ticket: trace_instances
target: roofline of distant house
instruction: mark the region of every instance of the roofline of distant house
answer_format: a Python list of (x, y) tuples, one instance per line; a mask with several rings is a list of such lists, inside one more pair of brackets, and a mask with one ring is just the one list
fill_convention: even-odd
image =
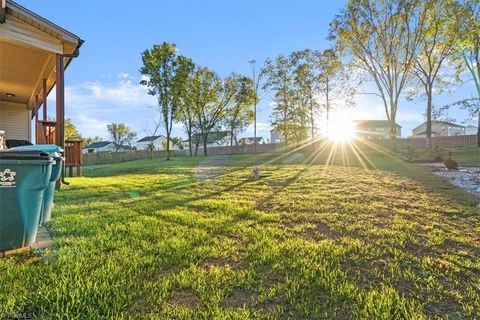
[[(384, 122), (388, 124), (389, 124), (389, 120), (353, 120), (354, 123), (371, 122)], [(395, 123), (397, 127), (403, 128), (402, 127), (402, 126), (397, 123)]]
[[(453, 123), (448, 121), (436, 120), (432, 120), (432, 124), (435, 123), (441, 123), (449, 125), (453, 125), (453, 126), (465, 128), (465, 126)], [(427, 123), (427, 121), (423, 122), (419, 125), (413, 129), (411, 130), (413, 131), (419, 128), (423, 125)]]

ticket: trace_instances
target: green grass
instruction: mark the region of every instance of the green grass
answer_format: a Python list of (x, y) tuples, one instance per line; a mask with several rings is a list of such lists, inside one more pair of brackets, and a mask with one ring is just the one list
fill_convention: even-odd
[[(431, 174), (422, 167), (406, 163), (397, 158), (370, 150), (364, 150), (366, 158), (360, 160), (350, 151), (339, 153), (326, 165), (328, 153), (324, 151), (314, 160), (310, 149), (272, 161), (282, 154), (204, 158), (175, 158), (168, 162), (156, 159), (85, 168), (85, 177), (68, 179), (72, 183), (56, 194), (53, 219), (48, 226), (56, 244), (45, 250), (39, 250), (0, 260), (0, 318), (20, 312), (33, 312), (41, 318), (67, 319), (249, 319), (253, 318), (288, 319), (416, 319), (429, 318), (472, 319), (480, 317), (480, 212), (475, 207), (477, 199)], [(261, 166), (261, 180), (251, 180), (252, 163), (267, 163)], [(201, 179), (197, 167), (209, 171), (210, 180)]]

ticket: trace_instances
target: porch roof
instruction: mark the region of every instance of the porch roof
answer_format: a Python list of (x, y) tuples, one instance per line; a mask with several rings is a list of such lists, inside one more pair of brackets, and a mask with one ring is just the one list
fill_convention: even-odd
[(55, 86), (55, 54), (67, 55), (64, 59), (66, 67), (72, 59), (70, 55), (76, 55), (83, 42), (79, 37), (10, 0), (0, 0), (0, 102), (4, 101), (23, 105), (30, 109), (34, 109), (36, 96), (42, 101), (43, 80), (46, 79), (46, 89), (48, 93)]

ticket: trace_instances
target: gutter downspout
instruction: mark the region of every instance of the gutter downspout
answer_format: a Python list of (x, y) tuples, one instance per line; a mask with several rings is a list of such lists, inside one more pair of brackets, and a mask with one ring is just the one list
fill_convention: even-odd
[[(58, 139), (61, 143), (62, 150), (65, 148), (65, 140), (64, 136), (65, 124), (65, 114), (64, 91), (64, 70), (66, 66), (64, 64), (64, 58), (70, 58), (67, 64), (68, 65), (73, 58), (77, 58), (80, 54), (79, 49), (84, 42), (81, 38), (75, 50), (72, 54), (67, 54), (57, 55), (57, 72), (60, 72), (60, 75), (57, 75), (57, 84), (56, 82), (57, 90), (56, 100), (57, 102), (57, 116), (62, 119), (62, 126), (58, 131)], [(64, 160), (61, 176), (61, 183), (67, 185), (70, 183), (65, 180), (65, 173), (66, 169)], [(61, 85), (59, 87), (58, 83), (59, 81)]]

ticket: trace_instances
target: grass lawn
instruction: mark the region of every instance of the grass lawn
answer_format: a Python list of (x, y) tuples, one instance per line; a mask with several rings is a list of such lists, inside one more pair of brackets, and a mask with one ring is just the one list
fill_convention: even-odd
[[(430, 318), (471, 319), (480, 318), (480, 211), (475, 207), (477, 199), (433, 175), (424, 168), (375, 151), (362, 151), (365, 157), (358, 159), (351, 150), (329, 157), (326, 151), (316, 156), (307, 150), (279, 158), (280, 154), (251, 156), (176, 158), (168, 162), (156, 159), (85, 168), (85, 177), (68, 179), (72, 183), (56, 194), (53, 219), (48, 226), (56, 244), (44, 251), (33, 251), (6, 259), (0, 259), (0, 318), (20, 312), (33, 312), (41, 318), (98, 319), (186, 319), (190, 318), (225, 319), (275, 318), (286, 319), (415, 319)], [(260, 180), (251, 179), (252, 163), (262, 163)]]

